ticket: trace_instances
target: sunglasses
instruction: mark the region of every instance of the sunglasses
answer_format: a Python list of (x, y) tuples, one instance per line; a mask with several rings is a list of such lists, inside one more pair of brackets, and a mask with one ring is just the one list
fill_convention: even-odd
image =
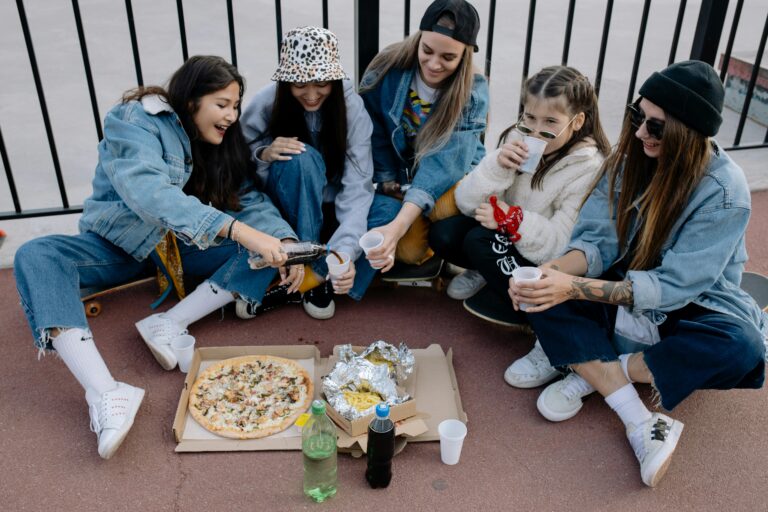
[(638, 130), (645, 122), (646, 130), (649, 135), (657, 140), (661, 140), (662, 139), (665, 123), (657, 119), (647, 118), (644, 112), (637, 103), (627, 105), (627, 111), (631, 125)]
[(577, 114), (571, 118), (561, 130), (561, 131), (556, 134), (550, 131), (534, 130), (524, 125), (524, 122), (522, 118), (518, 121), (516, 125), (516, 129), (521, 133), (525, 135), (532, 136), (536, 134), (540, 135), (542, 138), (550, 140), (556, 139), (558, 137), (564, 132), (573, 121), (578, 114)]

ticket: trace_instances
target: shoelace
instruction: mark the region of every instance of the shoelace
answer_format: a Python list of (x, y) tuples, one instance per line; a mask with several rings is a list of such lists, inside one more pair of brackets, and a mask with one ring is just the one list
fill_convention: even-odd
[(101, 430), (101, 426), (99, 416), (99, 410), (97, 404), (89, 404), (90, 426), (90, 430), (95, 433), (99, 434)]
[[(637, 458), (640, 462), (644, 459), (648, 452), (644, 437), (644, 428), (640, 427), (630, 436), (630, 443)], [(663, 418), (658, 418), (651, 427), (650, 434), (650, 441), (659, 441), (664, 442), (669, 434), (670, 426)]]
[(568, 375), (565, 380), (569, 381), (561, 387), (561, 393), (566, 396), (569, 400), (580, 395), (583, 395), (593, 390), (592, 386), (577, 374), (573, 373)]

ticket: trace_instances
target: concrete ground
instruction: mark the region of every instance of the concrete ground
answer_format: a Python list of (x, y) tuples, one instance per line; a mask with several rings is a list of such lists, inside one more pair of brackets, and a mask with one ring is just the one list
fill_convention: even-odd
[[(38, 361), (16, 294), (10, 269), (0, 271), (0, 323), (5, 334), (0, 339), (0, 454), (0, 504), (7, 511), (210, 511), (251, 509), (264, 510), (433, 510), (716, 511), (765, 511), (765, 484), (768, 479), (768, 395), (764, 390), (698, 391), (671, 414), (687, 425), (666, 477), (655, 490), (644, 486), (620, 422), (599, 397), (591, 397), (576, 418), (559, 424), (548, 423), (536, 411), (537, 390), (517, 390), (505, 384), (502, 377), (506, 365), (529, 350), (533, 337), (487, 323), (466, 313), (460, 303), (430, 289), (374, 287), (361, 304), (345, 298), (338, 300), (336, 317), (324, 322), (310, 319), (299, 306), (287, 307), (250, 321), (236, 320), (232, 311), (212, 315), (191, 326), (200, 346), (279, 344), (315, 344), (326, 357), (337, 343), (366, 344), (380, 338), (418, 348), (434, 343), (453, 348), (455, 369), (470, 430), (458, 466), (445, 466), (439, 460), (439, 443), (409, 444), (394, 462), (394, 478), (388, 490), (369, 490), (364, 479), (365, 460), (339, 455), (339, 494), (323, 506), (310, 503), (301, 495), (302, 461), (299, 452), (175, 453), (171, 428), (184, 374), (162, 370), (140, 339), (132, 323), (148, 314), (154, 291), (152, 285), (114, 294), (104, 300), (104, 312), (90, 323), (99, 347), (115, 378), (148, 390), (131, 432), (113, 459), (105, 461), (97, 457), (95, 437), (88, 429), (88, 413), (80, 387), (61, 362), (50, 356)], [(768, 273), (768, 192), (753, 193), (754, 215), (748, 231), (749, 270)], [(641, 395), (650, 404), (649, 389), (641, 386)]]

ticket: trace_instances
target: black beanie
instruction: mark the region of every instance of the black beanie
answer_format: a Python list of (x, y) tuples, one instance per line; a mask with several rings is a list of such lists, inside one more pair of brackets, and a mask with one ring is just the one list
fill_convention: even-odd
[(674, 63), (660, 72), (654, 72), (639, 89), (639, 94), (658, 106), (687, 126), (706, 136), (713, 136), (717, 133), (722, 122), (721, 112), (723, 107), (724, 97), (723, 85), (714, 69), (707, 63), (695, 60)]

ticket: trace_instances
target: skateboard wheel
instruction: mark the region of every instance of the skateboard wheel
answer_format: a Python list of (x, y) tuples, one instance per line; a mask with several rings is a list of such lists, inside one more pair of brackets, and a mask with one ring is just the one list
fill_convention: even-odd
[(102, 307), (100, 301), (94, 301), (86, 303), (85, 307), (86, 317), (94, 317), (98, 316), (101, 312)]

